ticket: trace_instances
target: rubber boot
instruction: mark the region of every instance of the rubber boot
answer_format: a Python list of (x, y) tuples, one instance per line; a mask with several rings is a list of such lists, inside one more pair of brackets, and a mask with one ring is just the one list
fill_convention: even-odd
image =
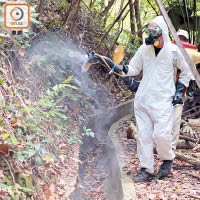
[(159, 173), (158, 174), (159, 178), (161, 178), (168, 177), (168, 176), (171, 172), (173, 161), (174, 160), (164, 160), (161, 166), (160, 167)]
[(153, 180), (154, 175), (148, 172), (147, 172), (145, 168), (141, 168), (140, 171), (137, 176), (133, 177), (134, 181), (137, 182), (149, 182), (152, 178)]

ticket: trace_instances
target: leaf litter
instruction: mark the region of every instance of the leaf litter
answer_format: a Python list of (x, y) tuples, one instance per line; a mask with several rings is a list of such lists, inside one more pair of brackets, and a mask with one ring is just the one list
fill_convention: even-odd
[[(182, 161), (175, 159), (173, 164), (173, 168), (172, 172), (170, 176), (161, 180), (158, 179), (154, 179), (150, 182), (146, 183), (134, 183), (136, 193), (138, 200), (185, 200), (200, 199), (200, 194), (199, 190), (200, 186), (200, 180), (190, 175), (191, 174), (198, 176), (200, 175), (200, 171), (198, 169), (194, 169), (192, 165)], [(139, 162), (137, 158), (136, 143), (135, 139), (127, 139), (127, 130), (131, 123), (135, 123), (135, 119), (133, 117), (131, 120), (127, 120), (120, 123), (116, 134), (119, 138), (123, 147), (123, 152), (121, 152), (123, 158), (126, 163), (125, 167), (123, 169), (129, 176), (133, 176), (137, 174), (139, 170)], [(154, 153), (155, 161), (155, 171), (158, 172), (161, 161), (159, 161), (158, 156)]]

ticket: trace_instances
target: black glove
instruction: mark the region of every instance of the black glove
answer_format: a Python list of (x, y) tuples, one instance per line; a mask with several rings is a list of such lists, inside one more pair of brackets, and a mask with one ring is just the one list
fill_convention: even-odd
[(189, 96), (188, 103), (191, 104), (192, 104), (194, 97), (194, 92), (193, 87), (195, 83), (195, 80), (190, 80), (189, 85), (189, 87), (187, 89), (187, 96)]
[(88, 58), (87, 62), (89, 63), (93, 63), (97, 61), (101, 62), (100, 63), (105, 65), (105, 62), (109, 65), (111, 69), (110, 74), (113, 71), (118, 72), (116, 73), (123, 74), (123, 73), (127, 74), (128, 70), (128, 66), (126, 65), (120, 65), (116, 66), (115, 62), (109, 58), (105, 56), (102, 55), (100, 56), (93, 52), (91, 53), (92, 54), (88, 53)]
[(115, 66), (114, 71), (120, 74), (124, 74), (123, 73), (127, 74), (128, 72), (128, 66), (126, 65), (117, 65), (119, 66)]
[(183, 99), (184, 93), (186, 89), (186, 88), (182, 83), (178, 82), (177, 81), (176, 87), (176, 91), (174, 96), (173, 99), (172, 103), (173, 105), (174, 106), (178, 104), (183, 104)]
[(129, 86), (128, 87), (132, 92), (136, 92), (139, 86), (140, 82), (133, 80), (132, 79), (132, 84)]
[(127, 85), (128, 89), (129, 89), (133, 92), (136, 92), (139, 86), (140, 82), (135, 81), (132, 77), (122, 77), (123, 80), (126, 85)]

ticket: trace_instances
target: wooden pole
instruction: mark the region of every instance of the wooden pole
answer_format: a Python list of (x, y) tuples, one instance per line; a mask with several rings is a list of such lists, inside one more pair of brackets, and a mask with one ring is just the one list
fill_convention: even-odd
[(164, 18), (174, 38), (176, 42), (176, 43), (185, 59), (190, 68), (191, 71), (194, 77), (199, 88), (200, 88), (200, 76), (196, 68), (195, 68), (193, 63), (185, 49), (182, 44), (180, 40), (172, 23), (163, 5), (160, 0), (155, 0), (160, 10), (160, 11)]

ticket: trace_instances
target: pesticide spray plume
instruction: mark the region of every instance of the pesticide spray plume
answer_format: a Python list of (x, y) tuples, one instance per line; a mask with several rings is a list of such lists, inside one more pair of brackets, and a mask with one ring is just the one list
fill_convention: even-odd
[[(36, 97), (38, 92), (38, 86), (36, 85), (41, 85), (40, 82), (45, 83), (46, 79), (46, 74), (51, 71), (50, 77), (48, 80), (51, 85), (52, 86), (63, 81), (68, 79), (73, 74), (73, 79), (69, 82), (78, 88), (79, 92), (85, 96), (87, 100), (89, 100), (93, 107), (93, 109), (97, 109), (100, 111), (104, 110), (106, 105), (105, 102), (112, 102), (109, 90), (105, 85), (100, 82), (92, 81), (97, 74), (91, 73), (83, 73), (88, 71), (93, 64), (99, 63), (105, 66), (104, 61), (95, 53), (87, 53), (87, 48), (78, 48), (80, 45), (73, 42), (64, 35), (59, 33), (46, 33), (33, 41), (32, 40), (31, 48), (28, 49), (26, 54), (29, 59), (33, 60), (33, 64), (30, 68), (30, 72), (27, 80), (31, 80), (32, 84), (28, 84), (32, 87), (35, 87), (35, 93), (31, 93)], [(100, 56), (111, 66), (116, 64), (109, 58), (104, 56)], [(98, 81), (105, 78), (98, 75)], [(57, 77), (58, 77), (62, 77), (56, 81)], [(66, 104), (70, 104), (70, 102), (66, 102)], [(39, 67), (40, 71), (37, 71)]]
[[(97, 112), (105, 112), (110, 107), (114, 105), (113, 97), (109, 95), (110, 93), (109, 89), (103, 84), (95, 82), (91, 77), (97, 75), (93, 73), (82, 73), (88, 71), (93, 64), (98, 63), (105, 65), (104, 60), (112, 67), (120, 63), (124, 56), (121, 46), (115, 50), (113, 57), (114, 63), (110, 58), (103, 56), (99, 57), (99, 55), (95, 53), (88, 53), (84, 50), (77, 48), (78, 45), (68, 41), (65, 36), (60, 35), (53, 33), (48, 33), (33, 42), (27, 53), (27, 57), (34, 61), (36, 66), (31, 67), (30, 78), (28, 76), (27, 81), (31, 79), (33, 84), (30, 86), (36, 85), (36, 92), (41, 92), (37, 86), (37, 82), (45, 82), (43, 78), (49, 69), (50, 66), (52, 71), (50, 82), (52, 86), (63, 81), (73, 74), (73, 78), (70, 83), (76, 86), (78, 89), (76, 93), (69, 94), (69, 97), (77, 94), (78, 101), (76, 102), (67, 97), (62, 103), (69, 109), (76, 103), (82, 107), (86, 100), (91, 103), (91, 111), (96, 114)], [(95, 138), (93, 144), (89, 143), (84, 145), (87, 147), (82, 146), (83, 154), (88, 157), (87, 149), (93, 157), (92, 160), (96, 159), (95, 165), (90, 165), (94, 175), (102, 173), (102, 166), (107, 168), (106, 172), (111, 171), (119, 172), (118, 160), (113, 155), (114, 148), (108, 134), (108, 125), (112, 124), (114, 116), (118, 116), (120, 114), (113, 110), (110, 110), (107, 116), (100, 119), (100, 118), (91, 117), (90, 120), (92, 125), (92, 129), (95, 133)], [(87, 126), (85, 116), (80, 114), (76, 116), (82, 124)], [(63, 75), (62, 80), (57, 80), (57, 82), (53, 82), (59, 74)], [(85, 164), (85, 160), (83, 160), (82, 171), (87, 171), (88, 170)], [(97, 152), (98, 149), (103, 150), (100, 159), (97, 155), (102, 151)], [(96, 181), (94, 176), (88, 178), (90, 178), (92, 182)], [(105, 80), (104, 76), (98, 76), (98, 80), (102, 79)], [(87, 187), (80, 182), (80, 185), (82, 185), (87, 192)], [(118, 144), (117, 149), (122, 149), (121, 144)], [(80, 197), (80, 193), (78, 193), (77, 199), (84, 199)], [(36, 73), (37, 68), (40, 68), (40, 72)], [(82, 98), (79, 102), (79, 94)], [(94, 152), (93, 155), (91, 151), (91, 147)], [(112, 168), (110, 164), (112, 159)], [(104, 152), (106, 148), (106, 156)], [(100, 167), (96, 167), (97, 163)], [(92, 162), (89, 159), (89, 164)], [(92, 139), (89, 136), (88, 139)], [(105, 177), (105, 174), (101, 175)]]
[(82, 70), (83, 72), (87, 72), (94, 63), (90, 63), (86, 61), (85, 61), (83, 65), (82, 66)]

